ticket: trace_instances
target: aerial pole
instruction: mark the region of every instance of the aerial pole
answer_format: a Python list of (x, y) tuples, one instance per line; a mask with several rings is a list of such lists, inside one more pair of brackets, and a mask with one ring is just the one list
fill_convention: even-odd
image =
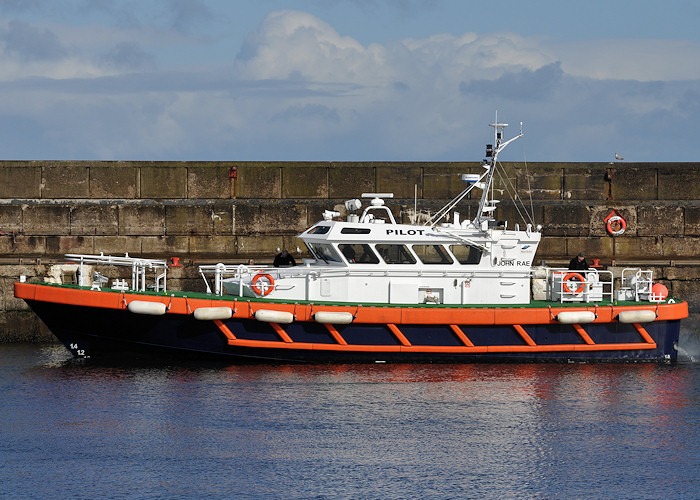
[(521, 122), (520, 134), (505, 142), (502, 142), (504, 138), (504, 129), (509, 125), (506, 123), (499, 123), (497, 110), (495, 122), (488, 125), (494, 128), (494, 144), (486, 144), (486, 157), (482, 166), (487, 170), (486, 176), (483, 182), (484, 185), (476, 216), (473, 222), (477, 227), (481, 227), (482, 222), (490, 220), (494, 220), (493, 213), (499, 200), (494, 199), (494, 192), (493, 179), (498, 159), (499, 153), (512, 142), (523, 135)]

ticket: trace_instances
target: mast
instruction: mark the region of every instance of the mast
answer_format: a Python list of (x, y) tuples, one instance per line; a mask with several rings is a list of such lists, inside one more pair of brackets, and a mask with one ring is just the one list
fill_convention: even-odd
[(486, 170), (486, 176), (483, 182), (483, 190), (476, 216), (472, 223), (480, 228), (483, 221), (494, 220), (493, 213), (499, 200), (494, 200), (493, 185), (493, 179), (500, 151), (506, 148), (509, 144), (523, 135), (522, 130), (522, 121), (519, 135), (503, 143), (504, 128), (509, 124), (498, 122), (498, 114), (496, 110), (496, 118), (494, 123), (489, 124), (494, 130), (494, 144), (486, 144), (486, 157), (483, 166)]
[(474, 187), (482, 189), (482, 194), (476, 217), (470, 222), (476, 227), (482, 229), (482, 222), (493, 219), (492, 215), (498, 201), (493, 199), (493, 177), (498, 159), (498, 155), (508, 144), (522, 136), (522, 121), (519, 135), (503, 143), (503, 130), (508, 124), (498, 122), (498, 117), (496, 111), (496, 121), (489, 125), (494, 128), (494, 144), (486, 144), (486, 158), (482, 166), (487, 171), (481, 174), (464, 174), (462, 178), (471, 184), (460, 193), (460, 194), (431, 217), (424, 225), (433, 227), (469, 193)]

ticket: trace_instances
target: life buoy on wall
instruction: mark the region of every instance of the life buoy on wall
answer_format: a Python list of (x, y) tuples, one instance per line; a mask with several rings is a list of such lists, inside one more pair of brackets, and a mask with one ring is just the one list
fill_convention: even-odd
[[(562, 282), (563, 290), (567, 293), (580, 294), (585, 288), (585, 279), (581, 273), (569, 272), (564, 278)], [(580, 284), (573, 292), (569, 286), (569, 282), (572, 280), (577, 280)]]
[(606, 224), (606, 229), (608, 233), (612, 236), (618, 236), (624, 233), (626, 229), (626, 221), (617, 210), (612, 210), (604, 220)]
[(263, 296), (267, 296), (273, 291), (274, 287), (274, 280), (271, 275), (267, 274), (260, 273), (256, 274), (251, 282), (251, 287), (254, 292), (258, 295)]
[(625, 219), (620, 216), (614, 216), (607, 220), (606, 227), (607, 231), (610, 235), (615, 236), (620, 235), (624, 233), (626, 228), (626, 223)]

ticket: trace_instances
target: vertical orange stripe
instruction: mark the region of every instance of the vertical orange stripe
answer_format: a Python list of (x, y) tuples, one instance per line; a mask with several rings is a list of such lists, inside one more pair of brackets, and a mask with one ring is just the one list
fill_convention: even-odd
[(522, 326), (517, 324), (512, 325), (515, 329), (520, 335), (526, 343), (527, 345), (532, 346), (536, 346), (536, 344)]
[(587, 344), (591, 345), (595, 345), (595, 343), (583, 328), (580, 324), (573, 324), (574, 328), (584, 341)]
[(470, 340), (457, 325), (449, 325), (452, 330), (457, 336), (463, 344), (469, 347), (474, 347), (474, 345)]
[(232, 340), (236, 340), (235, 336), (225, 324), (220, 320), (214, 320), (214, 322), (217, 326), (224, 334), (228, 339)]
[(395, 324), (387, 324), (388, 327), (391, 331), (396, 337), (403, 346), (411, 346), (410, 342), (408, 340), (399, 329)]
[(653, 339), (648, 333), (642, 325), (638, 323), (634, 323), (633, 325), (647, 343), (656, 345), (655, 341)]
[(293, 343), (293, 341), (288, 335), (284, 329), (277, 323), (270, 323), (270, 324), (283, 341), (287, 343)]
[(334, 325), (330, 324), (325, 324), (326, 327), (333, 337), (338, 344), (343, 345), (348, 345), (347, 343), (337, 330)]

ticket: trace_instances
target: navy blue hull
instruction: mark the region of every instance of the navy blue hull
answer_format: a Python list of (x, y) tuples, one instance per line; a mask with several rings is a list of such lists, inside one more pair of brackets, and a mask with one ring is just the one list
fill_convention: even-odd
[[(227, 360), (233, 362), (258, 361), (291, 362), (413, 362), (582, 361), (674, 361), (677, 356), (676, 345), (679, 336), (680, 320), (656, 321), (643, 325), (656, 344), (654, 349), (589, 350), (581, 351), (571, 349), (540, 352), (420, 352), (419, 346), (464, 347), (448, 325), (400, 325), (401, 331), (416, 350), (359, 351), (353, 350), (276, 348), (280, 338), (270, 324), (250, 319), (232, 319), (222, 322), (239, 339), (270, 343), (270, 347), (229, 345), (227, 337), (213, 321), (198, 321), (190, 315), (171, 315), (157, 316), (137, 315), (124, 310), (106, 309), (26, 300), (54, 334), (75, 356), (92, 358), (123, 357)], [(335, 327), (349, 345), (399, 347), (397, 339), (385, 325), (353, 324)], [(459, 325), (475, 346), (525, 346), (521, 336), (510, 326)], [(537, 346), (584, 345), (583, 341), (571, 325), (546, 324), (540, 325), (523, 325)], [(596, 344), (641, 343), (642, 339), (633, 325), (616, 323), (586, 324), (584, 329)], [(325, 326), (312, 322), (296, 322), (285, 326), (285, 331), (296, 344), (338, 346)]]

